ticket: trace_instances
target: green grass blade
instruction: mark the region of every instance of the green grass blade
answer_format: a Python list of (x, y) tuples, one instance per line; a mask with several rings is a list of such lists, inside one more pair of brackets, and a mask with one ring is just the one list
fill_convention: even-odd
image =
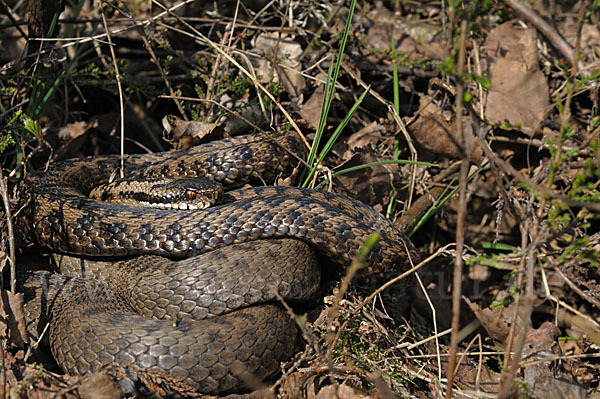
[(438, 165), (430, 163), (417, 161), (405, 160), (387, 160), (385, 161), (378, 161), (365, 164), (358, 165), (344, 169), (343, 169), (332, 174), (331, 178), (329, 178), (323, 181), (316, 186), (315, 189), (319, 189), (329, 182), (331, 181), (331, 179), (343, 174), (358, 170), (380, 165), (393, 164), (413, 164), (432, 167), (438, 167)]
[(307, 187), (312, 177), (323, 160), (339, 137), (344, 128), (346, 127), (353, 115), (356, 111), (369, 91), (369, 88), (367, 88), (356, 101), (345, 117), (337, 127), (336, 129), (325, 145), (318, 158), (311, 169), (302, 186), (303, 187)]
[[(339, 73), (342, 58), (345, 48), (356, 4), (356, 0), (352, 0), (349, 11), (345, 27), (343, 33), (337, 58), (335, 64), (331, 64), (328, 73), (321, 110), (320, 120), (319, 123), (307, 162), (310, 166), (314, 162), (323, 133), (325, 129), (327, 118), (335, 92), (335, 86)], [(309, 175), (303, 182), (302, 187), (306, 187), (308, 185), (316, 167), (313, 167), (313, 169)]]
[[(456, 180), (457, 179), (453, 179), (447, 186), (439, 198), (428, 210), (414, 226), (411, 231), (407, 234), (410, 238), (436, 211), (442, 206), (460, 189), (458, 185), (451, 190), (449, 194), (445, 195), (445, 194)], [(484, 169), (487, 164), (488, 163), (484, 163), (474, 172), (467, 178), (467, 182), (471, 181), (472, 179)]]

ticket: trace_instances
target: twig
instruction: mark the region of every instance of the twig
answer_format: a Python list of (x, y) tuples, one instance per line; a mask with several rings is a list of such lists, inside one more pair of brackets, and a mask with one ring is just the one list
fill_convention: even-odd
[(534, 286), (535, 274), (535, 267), (537, 263), (537, 250), (540, 243), (543, 242), (542, 237), (545, 237), (546, 227), (539, 228), (539, 224), (534, 221), (530, 230), (531, 238), (531, 243), (528, 251), (527, 264), (526, 292), (523, 301), (523, 305), (520, 317), (513, 321), (513, 324), (519, 324), (519, 332), (514, 350), (514, 355), (511, 360), (510, 366), (501, 387), (498, 397), (500, 399), (508, 398), (513, 388), (513, 383), (519, 368), (527, 333), (531, 327), (531, 315), (536, 297)]
[(28, 35), (21, 29), (20, 25), (22, 24), (24, 25), (28, 23), (24, 21), (23, 20), (21, 24), (17, 19), (19, 17), (14, 15), (15, 14), (14, 12), (5, 1), (6, 0), (0, 0), (0, 3), (2, 7), (0, 9), (2, 9), (4, 14), (7, 15), (11, 22), (10, 26), (16, 28), (22, 36), (24, 39), (28, 40)]
[(451, 399), (453, 394), (452, 390), (457, 363), (456, 355), (458, 346), (458, 335), (460, 327), (460, 311), (462, 278), (464, 261), (462, 255), (464, 246), (465, 221), (467, 212), (466, 189), (470, 160), (471, 147), (470, 142), (470, 132), (465, 132), (463, 125), (463, 102), (464, 84), (463, 79), (466, 54), (466, 40), (467, 22), (464, 18), (461, 23), (461, 27), (460, 44), (457, 65), (456, 125), (458, 136), (462, 138), (462, 145), (463, 157), (459, 177), (459, 200), (456, 231), (456, 255), (454, 265), (452, 293), (452, 321), (451, 326), (452, 330), (450, 346), (450, 355), (448, 363), (446, 393), (446, 398)]
[[(516, 0), (505, 0), (506, 4), (521, 15), (535, 26), (568, 60), (574, 66), (577, 62), (576, 53), (569, 43), (549, 24), (542, 18), (524, 4)], [(583, 0), (579, 3), (582, 4)]]
[[(398, 130), (395, 132), (395, 136), (401, 133), (406, 141), (411, 155), (411, 160), (416, 162), (418, 158), (418, 154), (416, 148), (403, 120), (396, 111), (393, 103), (387, 100), (376, 91), (371, 89), (369, 94), (370, 94), (387, 107), (388, 111), (392, 116), (398, 126)], [(405, 202), (405, 210), (409, 209), (412, 204), (412, 197), (414, 193), (414, 189), (416, 182), (416, 164), (411, 164), (410, 181), (408, 189), (408, 197)], [(349, 74), (360, 85), (365, 89), (370, 87), (360, 78), (361, 77), (343, 62), (341, 65), (345, 72)]]
[[(598, 309), (600, 309), (600, 301), (583, 291), (564, 274), (559, 267), (553, 265), (553, 270), (564, 280), (569, 287), (571, 289), (581, 297), (590, 303)], [(566, 265), (561, 265), (562, 268), (565, 268)]]
[[(577, 28), (577, 35), (575, 49), (573, 50), (574, 60), (571, 60), (571, 76), (567, 78), (569, 83), (567, 97), (564, 106), (561, 118), (563, 127), (567, 125), (571, 114), (570, 109), (575, 88), (575, 79), (577, 75), (578, 67), (577, 59), (578, 61), (581, 45), (581, 39), (583, 24), (583, 19), (585, 7), (585, 1), (580, 0), (579, 5), (579, 10)], [(557, 153), (561, 153), (561, 146), (559, 146)]]
[(124, 153), (125, 131), (125, 119), (124, 108), (123, 95), (121, 83), (122, 76), (121, 76), (119, 71), (113, 44), (109, 31), (103, 7), (101, 7), (101, 14), (105, 30), (108, 34), (106, 35), (114, 66), (115, 70), (115, 77), (117, 82), (119, 95), (120, 113), (120, 138), (121, 136), (120, 145), (121, 163), (120, 170), (120, 177), (123, 178), (124, 176)]
[(14, 239), (14, 233), (7, 187), (2, 168), (0, 166), (0, 195), (4, 204), (8, 234), (9, 253), (10, 271), (10, 288), (12, 294), (16, 294), (16, 255)]
[[(61, 39), (53, 38), (45, 38), (41, 37), (37, 38), (31, 38), (30, 41), (70, 41), (60, 46), (49, 49), (40, 50), (39, 54), (46, 54), (59, 48), (65, 48), (105, 38), (110, 34), (114, 35), (120, 33), (122, 33), (141, 26), (148, 25), (156, 21), (161, 19), (171, 11), (173, 11), (190, 3), (197, 1), (198, 0), (183, 0), (182, 2), (177, 4), (165, 11), (159, 13), (150, 18), (135, 22), (131, 25), (126, 27), (117, 29), (96, 35), (83, 38), (65, 38)], [(18, 60), (6, 64), (0, 67), (0, 73), (2, 73), (13, 67), (24, 60), (37, 57), (38, 54), (28, 54)]]
[(162, 78), (163, 82), (169, 91), (176, 106), (183, 119), (187, 121), (188, 119), (184, 111), (173, 90), (169, 80), (163, 69), (160, 64), (160, 62), (155, 53), (147, 37), (146, 31), (140, 27), (138, 29), (145, 46)]
[(207, 44), (225, 57), (245, 75), (252, 80), (259, 89), (278, 107), (292, 127), (294, 128), (303, 141), (307, 148), (311, 147), (297, 124), (286, 109), (283, 106), (261, 83), (257, 81), (255, 77), (238, 62), (218, 46), (211, 40), (188, 23), (182, 20), (174, 14), (172, 15), (176, 18), (189, 29), (194, 33), (192, 34), (169, 25), (161, 24), (159, 25), (166, 27), (166, 28), (194, 38), (197, 40)]

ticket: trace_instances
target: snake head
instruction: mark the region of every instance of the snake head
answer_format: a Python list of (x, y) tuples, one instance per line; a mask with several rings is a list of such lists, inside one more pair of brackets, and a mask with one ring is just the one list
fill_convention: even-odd
[(223, 189), (221, 185), (207, 178), (159, 178), (142, 181), (127, 179), (122, 179), (94, 188), (90, 194), (91, 198), (113, 203), (165, 209), (204, 209), (219, 203), (223, 194)]

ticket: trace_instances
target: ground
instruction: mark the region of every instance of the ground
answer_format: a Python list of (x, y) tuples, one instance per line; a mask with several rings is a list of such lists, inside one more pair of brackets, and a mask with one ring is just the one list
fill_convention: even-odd
[[(411, 237), (419, 253), (412, 272), (419, 277), (412, 294), (410, 314), (399, 317), (379, 299), (360, 306), (368, 294), (355, 287), (329, 294), (303, 325), (306, 345), (262, 395), (269, 397), (448, 397), (448, 386), (453, 397), (599, 397), (599, 288), (600, 234), (599, 169), (600, 4), (597, 0), (579, 1), (424, 1), (306, 2), (290, 1), (203, 2), (199, 1), (62, 2), (25, 2), (0, 1), (0, 149), (3, 213), (15, 202), (13, 187), (28, 170), (43, 169), (46, 162), (121, 151), (138, 154), (185, 147), (249, 131), (294, 129), (302, 133), (313, 149), (302, 178), (284, 179), (281, 183), (328, 189), (355, 197), (388, 217)], [(117, 395), (108, 371), (84, 379), (65, 376), (47, 360), (31, 363), (19, 324), (19, 296), (11, 286), (11, 264), (21, 256), (18, 234), (3, 216), (0, 267), (4, 279), (0, 317), (1, 360), (0, 397), (93, 397), (101, 386), (108, 398)], [(148, 379), (160, 389), (161, 375)]]

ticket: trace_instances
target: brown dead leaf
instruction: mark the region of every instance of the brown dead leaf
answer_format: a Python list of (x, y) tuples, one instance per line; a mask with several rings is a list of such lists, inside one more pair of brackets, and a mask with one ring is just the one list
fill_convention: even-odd
[(327, 399), (331, 398), (344, 399), (354, 399), (363, 398), (367, 399), (370, 398), (365, 396), (356, 394), (352, 388), (347, 385), (343, 384), (335, 384), (329, 385), (321, 389), (315, 397), (315, 399)]
[[(586, 397), (584, 389), (580, 386), (562, 378), (558, 378), (548, 362), (535, 362), (524, 367), (523, 372), (523, 379), (529, 391), (536, 397), (571, 398), (582, 398)], [(556, 338), (560, 335), (560, 331), (552, 322), (545, 322), (538, 328), (528, 332), (523, 350), (523, 359), (543, 360), (547, 357), (558, 353)]]
[[(462, 158), (460, 140), (456, 131), (454, 120), (447, 120), (442, 117), (443, 113), (439, 106), (431, 101), (425, 96), (420, 96), (420, 113), (417, 119), (409, 126), (409, 130), (419, 145), (424, 148), (434, 153), (456, 159)], [(483, 152), (478, 146), (474, 146), (471, 155), (471, 160), (477, 164), (481, 163), (483, 156)]]
[(501, 374), (493, 370), (484, 363), (480, 365), (476, 359), (465, 357), (463, 357), (457, 369), (455, 377), (455, 381), (460, 384), (463, 384), (473, 390), (477, 385), (483, 392), (494, 393), (498, 392), (499, 385), (498, 383), (501, 379)]
[(121, 391), (115, 379), (104, 373), (93, 373), (85, 378), (77, 388), (77, 391), (81, 399), (117, 399), (121, 397)]
[(98, 124), (98, 120), (95, 120), (91, 122), (86, 122), (82, 121), (71, 123), (59, 129), (58, 134), (59, 139), (63, 140), (63, 141), (75, 139), (85, 134), (91, 129), (96, 128)]
[(507, 22), (493, 29), (488, 36), (483, 47), (487, 61), (487, 71), (491, 84), (491, 88), (487, 97), (485, 107), (485, 117), (491, 123), (498, 124), (507, 123), (532, 136), (549, 109), (549, 90), (544, 74), (539, 70), (536, 43), (536, 34), (534, 29), (524, 29), (514, 26), (512, 22)]
[(443, 46), (435, 41), (436, 37), (441, 33), (441, 27), (437, 24), (419, 20), (399, 19), (379, 1), (376, 6), (367, 16), (372, 23), (365, 36), (360, 40), (367, 45), (361, 50), (367, 59), (376, 64), (383, 62), (391, 63), (392, 59), (387, 53), (391, 48), (392, 37), (395, 41), (394, 49), (397, 53), (406, 55), (406, 60), (417, 61), (426, 57), (431, 60), (439, 60), (445, 57)]
[(379, 141), (383, 138), (382, 134), (385, 130), (385, 128), (374, 121), (362, 128), (358, 131), (354, 133), (347, 139), (345, 143), (348, 147), (342, 156), (343, 159), (350, 159), (357, 150), (361, 150), (367, 147), (374, 149)]
[(502, 310), (502, 312), (493, 310), (489, 308), (482, 308), (477, 304), (472, 302), (467, 298), (463, 298), (464, 300), (476, 316), (484, 328), (491, 337), (502, 343), (504, 343), (509, 334), (510, 330), (511, 319), (513, 312), (510, 306)]
[(321, 109), (324, 95), (324, 87), (325, 86), (321, 85), (316, 88), (311, 96), (300, 108), (299, 113), (306, 122), (309, 127), (316, 130), (318, 127), (321, 113)]
[(523, 351), (523, 358), (529, 358), (544, 353), (548, 353), (555, 350), (556, 344), (557, 343), (556, 338), (560, 335), (560, 331), (552, 322), (544, 322), (539, 328), (529, 331), (528, 331)]
[(290, 98), (298, 98), (306, 85), (305, 80), (301, 73), (301, 65), (299, 58), (303, 51), (300, 44), (290, 39), (289, 35), (283, 34), (276, 32), (267, 32), (259, 34), (250, 53), (266, 56), (264, 57), (253, 57), (252, 61), (255, 66), (256, 73), (262, 83), (269, 82), (272, 76), (275, 81), (281, 83), (290, 94)]
[(199, 121), (186, 121), (172, 115), (167, 115), (162, 120), (163, 126), (170, 141), (176, 142), (175, 148), (180, 148), (185, 147), (188, 140), (191, 139), (194, 143), (202, 139), (213, 131), (218, 125), (217, 123), (210, 123)]
[[(340, 191), (369, 204), (378, 204), (379, 209), (387, 200), (394, 177), (397, 173), (398, 166), (390, 164), (373, 166), (342, 174), (336, 177), (336, 186)], [(373, 122), (353, 134), (346, 140), (337, 143), (333, 146), (332, 153), (344, 162), (338, 169), (342, 169), (383, 160), (377, 149), (378, 145), (384, 138), (382, 134), (385, 130), (382, 126), (375, 122)]]
[(24, 303), (24, 295), (21, 293), (14, 294), (7, 290), (0, 290), (0, 335), (7, 336), (9, 337), (9, 342), (16, 347), (23, 349), (27, 345), (29, 341), (23, 309)]
[[(381, 204), (387, 203), (388, 198), (395, 174), (394, 169), (397, 165), (379, 165), (357, 170), (340, 175), (335, 178), (336, 187), (342, 192), (367, 204), (371, 204), (379, 212), (383, 211)], [(356, 153), (348, 162), (343, 164), (342, 168), (347, 168), (374, 162), (381, 160), (369, 146)]]

